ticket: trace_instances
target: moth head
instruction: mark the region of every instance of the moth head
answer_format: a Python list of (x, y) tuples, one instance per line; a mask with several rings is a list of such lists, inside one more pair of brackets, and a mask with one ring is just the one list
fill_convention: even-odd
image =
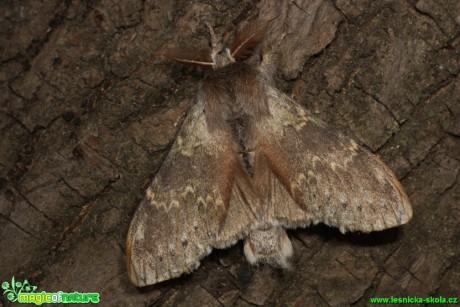
[(232, 56), (229, 48), (226, 48), (214, 54), (214, 52), (211, 54), (213, 62), (213, 68), (216, 69), (223, 67), (231, 63), (235, 62), (235, 58)]
[(251, 56), (256, 46), (261, 42), (269, 24), (279, 16), (276, 17), (269, 20), (261, 21), (256, 21), (248, 24), (237, 33), (233, 42), (229, 48), (224, 48), (221, 39), (218, 38), (214, 32), (213, 27), (208, 23), (205, 24), (209, 28), (212, 49), (210, 55), (206, 56), (197, 53), (194, 57), (189, 54), (183, 55), (174, 54), (173, 52), (167, 52), (166, 56), (169, 58), (184, 64), (189, 64), (209, 68), (218, 69), (237, 61), (245, 60)]
[[(251, 56), (256, 46), (260, 44), (271, 22), (279, 16), (277, 16), (269, 20), (254, 21), (249, 23), (238, 32), (230, 48), (219, 48), (219, 44), (211, 26), (208, 23), (208, 28), (210, 29), (211, 37), (211, 41), (213, 48), (212, 58), (214, 63), (213, 68), (220, 68), (236, 61), (237, 60), (244, 60)], [(216, 53), (215, 50), (219, 50)]]

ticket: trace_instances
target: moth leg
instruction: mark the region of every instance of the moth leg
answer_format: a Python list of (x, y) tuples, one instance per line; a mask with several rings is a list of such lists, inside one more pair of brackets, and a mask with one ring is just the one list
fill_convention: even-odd
[(210, 33), (211, 39), (211, 44), (212, 48), (211, 55), (213, 62), (216, 63), (216, 56), (222, 49), (222, 43), (217, 37), (214, 32), (213, 28), (210, 23), (206, 21), (205, 24), (208, 28)]
[(266, 50), (262, 50), (262, 60), (259, 68), (262, 74), (263, 75), (270, 78), (275, 74), (276, 70), (276, 57), (277, 59), (276, 53), (273, 51), (278, 48), (285, 37), (285, 36), (290, 34), (290, 32), (284, 32), (275, 44), (272, 44), (271, 47)]

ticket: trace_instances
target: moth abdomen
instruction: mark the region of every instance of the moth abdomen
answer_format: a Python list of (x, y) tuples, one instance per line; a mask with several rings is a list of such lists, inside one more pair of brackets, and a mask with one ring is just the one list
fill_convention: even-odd
[(289, 259), (293, 254), (292, 244), (289, 239), (283, 227), (271, 225), (263, 223), (263, 224), (249, 233), (245, 240), (244, 247), (244, 252), (248, 262), (254, 265), (260, 263), (265, 263), (283, 268), (290, 268)]

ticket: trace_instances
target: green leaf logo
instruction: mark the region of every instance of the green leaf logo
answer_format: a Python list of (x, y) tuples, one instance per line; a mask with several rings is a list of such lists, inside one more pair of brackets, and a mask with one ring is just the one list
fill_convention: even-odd
[(2, 283), (2, 289), (5, 290), (9, 289), (9, 283), (5, 281), (5, 282)]
[(17, 302), (18, 298), (21, 293), (33, 293), (37, 288), (37, 286), (33, 286), (26, 280), (23, 281), (25, 282), (16, 281), (14, 277), (14, 275), (11, 280), (11, 283), (5, 280), (2, 284), (2, 289), (4, 290), (3, 295), (6, 295), (7, 299), (12, 302)]

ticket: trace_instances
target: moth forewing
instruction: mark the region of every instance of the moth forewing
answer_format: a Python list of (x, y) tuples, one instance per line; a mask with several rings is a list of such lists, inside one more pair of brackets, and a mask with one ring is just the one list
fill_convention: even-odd
[(241, 156), (238, 151), (238, 145), (233, 138), (228, 127), (217, 126), (210, 132), (207, 122), (204, 101), (198, 99), (197, 104), (193, 106), (180, 131), (169, 153), (147, 191), (147, 196), (136, 211), (129, 230), (127, 242), (127, 253), (128, 271), (132, 282), (138, 286), (144, 286), (179, 276), (184, 273), (196, 269), (200, 260), (210, 252), (212, 248), (230, 246), (245, 235), (255, 220), (254, 208), (258, 207), (258, 200)]
[[(273, 189), (267, 194), (276, 196), (268, 199), (275, 208), (275, 217), (287, 226), (307, 224), (318, 221), (338, 228), (343, 232), (356, 230), (366, 232), (384, 229), (401, 225), (409, 221), (412, 215), (411, 205), (400, 184), (391, 171), (377, 157), (360, 146), (355, 142), (332, 130), (285, 95), (272, 88), (267, 91), (270, 111), (273, 116), (271, 122), (262, 124), (253, 132), (259, 135), (259, 155), (265, 158), (269, 169), (277, 179), (269, 186)], [(285, 200), (285, 194), (277, 191), (285, 190), (302, 210), (302, 214), (297, 210), (292, 210), (292, 203)], [(294, 214), (289, 216), (289, 211)]]

